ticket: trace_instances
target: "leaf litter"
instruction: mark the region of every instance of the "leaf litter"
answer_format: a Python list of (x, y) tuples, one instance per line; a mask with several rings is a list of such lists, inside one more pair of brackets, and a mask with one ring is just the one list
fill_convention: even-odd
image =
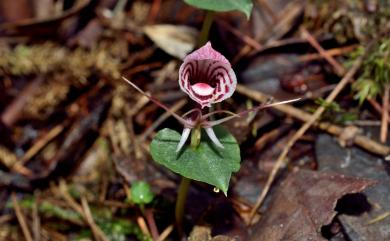
[[(20, 11), (12, 11), (12, 5), (0, 4), (1, 19), (0, 102), (1, 119), (0, 124), (0, 240), (20, 240), (21, 231), (10, 194), (14, 192), (30, 233), (41, 240), (76, 240), (106, 237), (110, 240), (150, 240), (150, 230), (155, 228), (162, 239), (179, 240), (173, 225), (173, 205), (178, 187), (177, 176), (152, 162), (148, 151), (151, 138), (158, 130), (169, 127), (181, 132), (176, 121), (168, 116), (156, 124), (162, 112), (117, 79), (124, 76), (168, 105), (173, 106), (184, 99), (177, 84), (178, 60), (195, 47), (196, 30), (200, 30), (205, 13), (177, 0), (159, 1), (99, 1), (95, 4), (85, 1), (51, 1), (40, 13), (26, 12), (22, 3)], [(366, 100), (361, 93), (361, 106), (350, 92), (344, 90), (331, 106), (339, 106), (342, 113), (354, 112), (355, 119), (340, 123), (331, 112), (314, 125), (338, 137), (347, 123), (360, 130), (343, 139), (344, 147), (339, 147), (332, 139), (317, 139), (320, 131), (313, 128), (300, 138), (287, 157), (287, 161), (257, 214), (254, 226), (247, 227), (249, 214), (273, 167), (277, 156), (301, 124), (295, 121), (309, 114), (335, 85), (342, 78), (301, 35), (300, 26), (305, 27), (332, 58), (347, 66), (359, 54), (356, 45), (366, 46), (371, 38), (382, 44), (389, 29), (385, 1), (346, 2), (330, 1), (325, 3), (294, 1), (262, 1), (256, 2), (249, 22), (244, 14), (236, 12), (218, 13), (209, 38), (214, 47), (232, 61), (239, 81), (257, 93), (264, 93), (277, 99), (307, 98), (295, 107), (300, 114), (290, 114), (291, 107), (274, 109), (226, 125), (239, 140), (243, 165), (238, 173), (233, 173), (228, 198), (197, 181), (190, 189), (185, 224), (185, 232), (191, 239), (214, 240), (334, 240), (387, 240), (388, 207), (381, 195), (386, 196), (390, 191), (385, 182), (389, 177), (387, 164), (388, 146), (384, 145), (364, 151), (349, 146), (369, 140), (377, 146), (378, 134), (361, 132), (362, 124), (367, 123), (378, 129), (384, 105), (381, 91)], [(146, 205), (144, 214), (140, 208), (126, 202), (129, 189), (133, 183), (141, 180), (146, 181), (155, 195), (152, 203)], [(240, 92), (215, 108), (220, 109), (245, 110), (257, 100), (243, 87)], [(353, 193), (364, 198), (371, 206), (370, 210), (359, 211), (354, 205), (352, 214), (343, 209)], [(354, 76), (360, 81), (352, 87), (357, 91), (364, 91), (374, 78), (363, 83), (359, 77), (369, 78), (363, 69)], [(167, 25), (172, 29), (161, 33), (144, 29)], [(178, 114), (191, 107), (191, 101), (178, 106)], [(362, 163), (361, 159), (372, 149), (377, 154)], [(66, 180), (68, 195), (64, 196), (59, 184)], [(180, 26), (190, 29), (184, 37)], [(379, 65), (383, 62), (385, 54), (379, 56)], [(326, 235), (326, 228), (334, 231)]]

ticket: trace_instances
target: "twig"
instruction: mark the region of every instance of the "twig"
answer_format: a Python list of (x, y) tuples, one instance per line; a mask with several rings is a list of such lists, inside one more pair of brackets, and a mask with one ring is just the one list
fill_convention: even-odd
[(371, 219), (368, 223), (369, 225), (384, 220), (385, 218), (390, 217), (390, 211), (388, 211), (380, 215), (373, 219)]
[(3, 112), (0, 117), (4, 124), (10, 127), (11, 126), (17, 121), (21, 114), (23, 109), (29, 100), (35, 93), (38, 88), (42, 82), (44, 78), (38, 77), (29, 83), (19, 94), (7, 107)]
[(95, 222), (93, 218), (87, 201), (85, 197), (81, 197), (81, 202), (85, 217), (87, 222), (93, 231), (94, 232), (97, 234), (95, 238), (98, 240), (109, 241), (109, 240), (105, 234)]
[(25, 218), (21, 210), (15, 194), (16, 193), (12, 193), (11, 197), (16, 216), (20, 225), (24, 236), (26, 240), (27, 241), (33, 241), (30, 231), (28, 228)]
[(6, 214), (1, 216), (0, 217), (0, 225), (2, 225), (4, 223), (9, 221), (13, 219), (13, 216), (8, 214)]
[(174, 224), (173, 226), (172, 224), (168, 226), (161, 234), (156, 241), (161, 241), (166, 240), (166, 239), (173, 230), (174, 228)]
[(64, 128), (64, 124), (59, 124), (53, 128), (44, 136), (35, 143), (25, 154), (20, 160), (20, 161), (15, 163), (12, 168), (15, 171), (25, 169), (24, 164), (29, 160), (35, 155), (52, 140), (62, 132)]
[[(385, 157), (390, 154), (390, 147), (379, 143), (363, 135), (357, 135), (353, 140), (356, 145), (372, 153)], [(272, 107), (294, 118), (303, 122), (309, 121), (311, 117), (311, 114), (287, 104)], [(270, 98), (263, 93), (259, 91), (248, 88), (239, 84), (236, 89), (238, 93), (248, 96), (248, 97), (260, 102), (265, 102)], [(320, 129), (325, 131), (332, 135), (339, 136), (343, 132), (344, 128), (334, 124), (326, 122), (318, 122), (313, 124)]]
[(244, 34), (233, 27), (228, 23), (222, 20), (217, 20), (217, 23), (221, 25), (225, 28), (242, 41), (247, 45), (252, 47), (252, 48), (256, 50), (260, 50), (262, 47), (263, 46), (254, 39), (249, 36)]
[[(154, 121), (152, 125), (145, 131), (143, 133), (138, 139), (139, 142), (143, 142), (158, 126), (168, 118), (172, 115), (168, 112), (164, 112), (156, 121)], [(187, 103), (187, 101), (186, 99), (182, 99), (173, 106), (172, 105), (171, 109), (173, 112), (177, 112), (179, 110)]]
[(68, 241), (68, 237), (61, 233), (48, 227), (43, 225), (40, 230), (42, 234), (42, 236), (46, 238), (46, 237), (50, 237), (50, 240), (63, 241)]
[(375, 110), (380, 114), (382, 111), (382, 106), (374, 99), (369, 98), (368, 100), (367, 98), (368, 101)]
[(267, 12), (272, 19), (273, 23), (276, 23), (278, 20), (278, 15), (276, 14), (275, 13), (271, 7), (266, 0), (257, 0), (257, 2), (260, 6), (261, 8), (265, 10), (265, 12)]
[(39, 241), (41, 240), (40, 229), (41, 231), (40, 218), (38, 212), (38, 206), (37, 199), (35, 199), (33, 204), (32, 211), (32, 221), (33, 223), (32, 227), (33, 231), (34, 241)]
[(138, 141), (134, 132), (133, 116), (129, 116), (127, 123), (127, 126), (129, 134), (130, 140), (132, 144), (134, 150), (135, 158), (138, 160), (142, 158), (144, 154), (143, 153), (140, 147), (139, 140)]
[(145, 209), (145, 210), (144, 214), (150, 230), (153, 240), (157, 240), (160, 235), (159, 234), (155, 221), (153, 213), (154, 212), (150, 209)]
[[(330, 49), (326, 50), (323, 50), (326, 52), (326, 56), (333, 56), (342, 55), (350, 52), (356, 48), (358, 46), (356, 45), (352, 45), (344, 47)], [(306, 54), (298, 57), (299, 61), (304, 62), (319, 60), (325, 58), (324, 55), (317, 53), (309, 53), (311, 54)]]
[[(59, 183), (59, 192), (63, 198), (72, 209), (73, 209), (84, 217), (84, 213), (82, 207), (70, 196), (68, 192), (68, 188), (66, 183), (62, 178)], [(56, 189), (58, 188), (56, 187), (55, 187)]]
[(134, 75), (139, 73), (142, 72), (152, 69), (161, 67), (163, 64), (160, 62), (151, 62), (153, 63), (143, 64), (136, 66), (132, 67), (129, 71), (126, 72), (126, 76), (129, 78)]
[(385, 143), (387, 139), (388, 131), (389, 112), (388, 110), (389, 106), (390, 98), (390, 84), (386, 84), (384, 88), (383, 102), (382, 111), (381, 129), (380, 134), (380, 141), (383, 143)]
[[(109, 240), (104, 233), (100, 228), (94, 221), (90, 213), (90, 211), (89, 207), (87, 203), (83, 203), (83, 197), (81, 200), (83, 206), (80, 206), (70, 195), (67, 190), (68, 190), (66, 183), (64, 180), (60, 180), (59, 187), (59, 192), (62, 196), (64, 200), (68, 203), (68, 205), (82, 216), (84, 220), (90, 227), (96, 241), (102, 240), (105, 241), (109, 241)], [(84, 200), (84, 202), (86, 202), (86, 200)]]
[(335, 70), (338, 75), (340, 76), (344, 74), (345, 73), (345, 69), (326, 51), (325, 51), (314, 37), (303, 27), (301, 27), (301, 31), (303, 35), (312, 46), (330, 63)]
[(139, 97), (138, 101), (133, 105), (128, 114), (130, 116), (138, 114), (140, 111), (149, 101), (148, 97), (144, 96), (140, 96), (142, 97)]
[(263, 135), (257, 140), (256, 141), (254, 145), (257, 150), (261, 150), (262, 149), (269, 143), (270, 143), (282, 135), (283, 135), (292, 127), (288, 125), (284, 125), (284, 126), (275, 129), (270, 131), (271, 132), (266, 133)]
[[(383, 107), (374, 99), (367, 99), (368, 102), (374, 109), (378, 114), (382, 114)], [(390, 112), (390, 107), (389, 105), (388, 112)], [(390, 124), (390, 119), (388, 119), (388, 123)]]
[(145, 220), (142, 216), (138, 216), (136, 220), (143, 234), (150, 237), (151, 236), (147, 226)]
[[(382, 114), (382, 109), (383, 107), (374, 99), (367, 99), (368, 102), (374, 109), (378, 114)], [(388, 122), (390, 125), (390, 119), (389, 117)], [(390, 108), (388, 111), (390, 112)]]

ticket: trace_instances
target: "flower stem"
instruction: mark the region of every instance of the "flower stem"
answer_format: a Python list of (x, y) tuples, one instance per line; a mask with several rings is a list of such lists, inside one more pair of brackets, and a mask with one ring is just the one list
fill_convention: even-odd
[[(175, 215), (176, 223), (180, 237), (182, 237), (184, 233), (183, 230), (183, 224), (184, 210), (188, 192), (191, 180), (183, 176), (182, 177), (179, 187), (178, 194), (176, 202), (175, 211)], [(198, 42), (198, 46), (203, 46), (208, 40), (209, 32), (213, 21), (214, 15), (214, 11), (207, 11), (202, 27)], [(201, 138), (201, 130), (198, 126), (191, 131), (191, 147), (195, 149), (199, 146)]]
[(209, 34), (210, 29), (214, 18), (215, 12), (211, 11), (207, 11), (203, 23), (199, 38), (198, 43), (198, 47), (200, 47), (204, 45), (208, 40)]
[[(183, 176), (180, 183), (176, 202), (175, 211), (175, 215), (176, 223), (178, 231), (180, 237), (182, 237), (184, 233), (183, 230), (183, 221), (185, 205), (189, 188), (191, 180)], [(199, 127), (195, 127), (191, 132), (191, 145), (190, 143), (191, 148), (195, 149), (199, 146), (201, 138), (201, 128)]]
[(189, 187), (191, 180), (183, 176), (182, 177), (179, 187), (178, 194), (176, 202), (175, 213), (176, 224), (180, 238), (184, 235), (183, 229), (183, 222), (185, 203), (187, 198), (187, 194), (189, 189)]

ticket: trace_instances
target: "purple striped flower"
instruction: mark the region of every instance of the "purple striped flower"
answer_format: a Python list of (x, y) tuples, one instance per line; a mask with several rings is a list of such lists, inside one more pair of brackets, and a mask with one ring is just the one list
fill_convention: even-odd
[[(204, 45), (204, 46), (185, 57), (184, 61), (179, 70), (179, 83), (182, 90), (191, 97), (195, 101), (200, 104), (201, 108), (210, 107), (212, 103), (217, 103), (231, 97), (236, 88), (237, 80), (229, 62), (225, 57), (211, 47), (210, 41)], [(222, 144), (218, 139), (213, 130), (213, 126), (221, 124), (234, 118), (242, 117), (251, 112), (277, 105), (292, 102), (298, 99), (263, 105), (236, 114), (229, 111), (219, 110), (206, 114), (202, 113), (201, 109), (196, 108), (186, 113), (182, 117), (178, 115), (165, 105), (142, 90), (129, 80), (123, 77), (123, 79), (141, 93), (149, 98), (153, 102), (168, 112), (180, 122), (184, 128), (179, 142), (176, 151), (179, 152), (185, 144), (191, 132), (195, 129), (199, 130), (203, 128), (211, 141), (220, 148), (224, 148)], [(210, 117), (216, 114), (227, 114), (227, 117), (217, 120), (210, 120)]]
[(179, 70), (179, 84), (182, 90), (190, 96), (190, 98), (200, 104), (202, 108), (211, 106), (211, 104), (220, 102), (232, 96), (232, 95), (235, 90), (237, 82), (236, 76), (228, 60), (218, 52), (214, 50), (209, 42), (202, 47), (185, 57), (184, 61)]

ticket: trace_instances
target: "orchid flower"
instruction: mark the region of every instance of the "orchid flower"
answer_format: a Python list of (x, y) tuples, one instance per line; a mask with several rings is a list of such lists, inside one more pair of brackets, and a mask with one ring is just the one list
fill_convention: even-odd
[(182, 90), (189, 95), (189, 97), (201, 105), (201, 108), (210, 107), (212, 103), (217, 103), (231, 97), (236, 88), (237, 81), (236, 76), (228, 60), (221, 54), (212, 48), (210, 42), (208, 42), (202, 47), (185, 57), (184, 61), (179, 70), (179, 84)]
[[(197, 130), (200, 136), (200, 128), (203, 128), (208, 136), (215, 145), (220, 148), (224, 148), (222, 144), (218, 139), (213, 131), (212, 127), (221, 124), (234, 118), (242, 117), (251, 112), (273, 106), (287, 103), (297, 101), (298, 99), (289, 100), (280, 102), (263, 105), (241, 112), (237, 114), (225, 110), (216, 111), (203, 115), (201, 109), (208, 107), (212, 104), (220, 102), (230, 97), (235, 90), (237, 83), (236, 76), (228, 60), (221, 54), (212, 48), (209, 41), (206, 45), (186, 56), (179, 70), (179, 84), (182, 90), (189, 95), (189, 97), (198, 103), (202, 107), (193, 109), (183, 115), (182, 117), (178, 115), (165, 105), (142, 90), (129, 80), (124, 77), (121, 77), (133, 87), (148, 98), (157, 105), (165, 110), (181, 123), (184, 127), (180, 140), (175, 152), (179, 152), (186, 142), (192, 130)], [(224, 113), (229, 116), (218, 120), (209, 120), (209, 117), (219, 113)], [(199, 135), (197, 140), (200, 141)]]

